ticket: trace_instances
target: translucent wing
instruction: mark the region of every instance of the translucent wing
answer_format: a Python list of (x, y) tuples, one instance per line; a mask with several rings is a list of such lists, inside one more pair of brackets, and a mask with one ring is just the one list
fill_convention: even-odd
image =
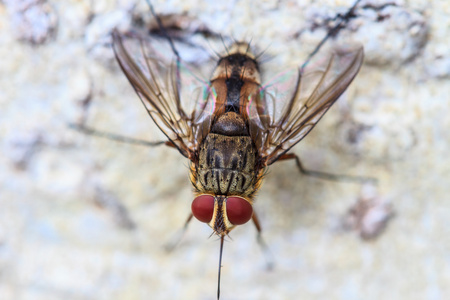
[(296, 88), (290, 98), (282, 105), (278, 99), (270, 94), (268, 90), (264, 90), (264, 97), (254, 96), (259, 99), (259, 106), (265, 109), (249, 109), (250, 131), (252, 138), (258, 146), (266, 166), (272, 164), (307, 135), (330, 107), (347, 88), (358, 72), (363, 60), (363, 48), (351, 51), (335, 51), (326, 62), (322, 68), (316, 68), (310, 71), (298, 71), (297, 76)]
[[(172, 59), (170, 63), (161, 58), (160, 53), (165, 54), (172, 51), (169, 49), (161, 49), (159, 44), (159, 52), (146, 40), (137, 37), (125, 40), (116, 30), (113, 34), (113, 44), (116, 57), (124, 73), (140, 98), (150, 116), (158, 127), (167, 137), (172, 144), (186, 157), (193, 159), (192, 155), (211, 125), (211, 119), (209, 112), (210, 93), (202, 92), (202, 84), (206, 89), (208, 85), (197, 78), (178, 60)], [(180, 95), (182, 86), (184, 89), (184, 95)], [(192, 85), (189, 80), (198, 81)], [(189, 91), (190, 86), (198, 87)], [(190, 76), (181, 76), (187, 72)], [(182, 96), (185, 100), (181, 102)]]

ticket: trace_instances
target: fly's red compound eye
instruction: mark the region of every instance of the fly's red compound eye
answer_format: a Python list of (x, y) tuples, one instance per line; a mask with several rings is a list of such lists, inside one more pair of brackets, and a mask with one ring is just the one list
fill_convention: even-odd
[(250, 220), (252, 216), (253, 212), (252, 205), (247, 201), (242, 198), (236, 197), (229, 197), (226, 201), (226, 209), (228, 220), (234, 225), (240, 225), (244, 224)]
[(194, 199), (191, 205), (191, 210), (194, 216), (200, 221), (205, 223), (209, 223), (211, 220), (213, 216), (214, 210), (214, 197), (210, 195), (200, 195)]

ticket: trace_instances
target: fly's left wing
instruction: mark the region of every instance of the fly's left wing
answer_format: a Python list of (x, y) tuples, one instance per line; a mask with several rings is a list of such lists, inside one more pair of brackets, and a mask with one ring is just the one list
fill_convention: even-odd
[[(208, 108), (209, 94), (203, 92), (201, 86), (207, 87), (207, 83), (199, 84), (200, 80), (191, 74), (183, 76), (189, 72), (188, 68), (179, 60), (172, 59), (170, 63), (164, 61), (154, 47), (145, 39), (137, 37), (125, 40), (118, 32), (113, 31), (113, 46), (115, 54), (121, 68), (143, 103), (148, 113), (158, 127), (166, 136), (171, 143), (186, 157), (192, 159), (192, 155), (201, 140), (210, 127), (211, 119)], [(197, 81), (195, 89), (189, 90), (181, 96), (181, 88), (191, 85), (185, 79), (186, 77)], [(182, 102), (181, 98), (186, 98)]]
[(264, 90), (264, 109), (262, 113), (255, 110), (250, 115), (250, 128), (256, 128), (260, 130), (250, 130), (252, 137), (257, 145), (261, 145), (260, 149), (265, 165), (270, 165), (276, 161), (307, 135), (331, 106), (346, 89), (359, 71), (363, 61), (363, 48), (350, 51), (335, 51), (322, 67), (318, 67), (304, 72), (299, 71), (295, 89), (290, 97), (285, 100), (278, 98)]

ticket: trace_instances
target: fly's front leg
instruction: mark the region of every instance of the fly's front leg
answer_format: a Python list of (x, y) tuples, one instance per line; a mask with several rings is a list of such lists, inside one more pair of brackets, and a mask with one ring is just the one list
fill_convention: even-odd
[(180, 242), (182, 239), (184, 235), (187, 230), (189, 224), (193, 217), (193, 215), (194, 214), (190, 213), (183, 227), (172, 237), (170, 241), (165, 244), (164, 248), (169, 252), (173, 251)]
[(309, 170), (305, 169), (302, 164), (299, 158), (296, 154), (291, 153), (287, 153), (282, 155), (278, 160), (279, 161), (292, 159), (295, 160), (297, 166), (300, 172), (305, 175), (319, 178), (327, 180), (337, 181), (341, 181), (356, 182), (362, 184), (369, 183), (377, 185), (377, 180), (376, 178), (360, 176), (354, 176), (338, 174), (333, 174), (324, 172)]
[(255, 212), (253, 212), (252, 219), (257, 231), (257, 241), (263, 251), (264, 254), (266, 259), (267, 267), (268, 271), (273, 269), (274, 262), (272, 254), (269, 249), (262, 236), (262, 228), (261, 228), (259, 220)]

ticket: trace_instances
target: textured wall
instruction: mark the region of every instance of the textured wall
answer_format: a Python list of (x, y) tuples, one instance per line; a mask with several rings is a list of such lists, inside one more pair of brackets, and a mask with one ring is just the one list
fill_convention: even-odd
[[(109, 33), (113, 27), (129, 28), (132, 14), (150, 18), (145, 1), (129, 0), (75, 1), (1, 0), (0, 5), (0, 167), (0, 299), (211, 299), (215, 295), (219, 244), (206, 225), (193, 221), (180, 246), (168, 254), (163, 247), (181, 227), (188, 214), (192, 198), (186, 162), (175, 150), (163, 147), (151, 149), (83, 135), (67, 128), (67, 123), (85, 120), (92, 127), (146, 140), (162, 139), (115, 62), (109, 44)], [(374, 191), (353, 183), (337, 183), (299, 175), (293, 163), (281, 162), (270, 169), (256, 205), (275, 264), (273, 271), (266, 271), (265, 257), (255, 241), (255, 231), (251, 223), (236, 229), (225, 246), (222, 279), (222, 299), (441, 299), (450, 294), (450, 130), (450, 1), (406, 1), (363, 1), (348, 29), (341, 32), (337, 40), (342, 43), (361, 42), (366, 50), (366, 60), (359, 75), (346, 93), (305, 140), (295, 148), (307, 168), (329, 172), (378, 177), (380, 186)], [(250, 38), (273, 58), (264, 69), (270, 74), (269, 66), (300, 64), (325, 33), (324, 22), (351, 5), (351, 1), (263, 1), (257, 6), (254, 1), (204, 1), (154, 1), (159, 13), (188, 13), (208, 26), (212, 31), (241, 38)], [(396, 215), (381, 235), (369, 241), (360, 238), (357, 230), (346, 230), (342, 223), (356, 221), (347, 211), (359, 198), (372, 206), (370, 222), (386, 215), (390, 204)]]

